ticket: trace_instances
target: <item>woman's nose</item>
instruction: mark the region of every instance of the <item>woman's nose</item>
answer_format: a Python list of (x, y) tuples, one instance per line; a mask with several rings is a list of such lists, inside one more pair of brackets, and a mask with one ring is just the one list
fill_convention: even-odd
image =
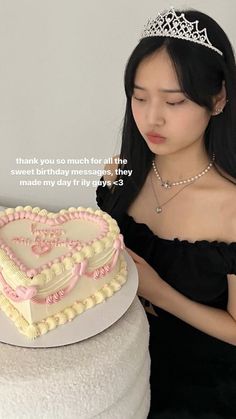
[(157, 125), (161, 126), (165, 124), (165, 120), (163, 112), (163, 109), (161, 105), (154, 104), (150, 104), (150, 106), (148, 107), (146, 115), (147, 121), (150, 125)]

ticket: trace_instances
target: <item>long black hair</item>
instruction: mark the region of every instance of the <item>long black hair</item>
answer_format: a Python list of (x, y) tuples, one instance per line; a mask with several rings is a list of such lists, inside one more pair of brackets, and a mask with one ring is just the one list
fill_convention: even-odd
[[(236, 179), (236, 67), (233, 49), (227, 36), (223, 30), (214, 20), (204, 13), (194, 10), (178, 11), (176, 13), (184, 13), (186, 19), (192, 22), (199, 20), (199, 30), (206, 28), (210, 42), (224, 54), (222, 56), (217, 52), (209, 48), (187, 40), (178, 39), (171, 37), (151, 37), (142, 39), (132, 53), (126, 66), (124, 80), (127, 100), (123, 128), (120, 158), (128, 160), (125, 166), (120, 164), (118, 168), (132, 170), (132, 177), (119, 175), (117, 179), (121, 179), (123, 186), (114, 186), (111, 191), (108, 208), (113, 213), (125, 211), (139, 192), (151, 167), (151, 162), (153, 158), (153, 154), (146, 144), (137, 127), (132, 114), (131, 105), (131, 100), (133, 93), (135, 74), (138, 66), (143, 59), (153, 54), (161, 48), (165, 48), (174, 65), (180, 86), (186, 96), (196, 103), (213, 112), (213, 96), (220, 92), (224, 81), (227, 94), (227, 103), (223, 113), (211, 118), (205, 133), (205, 146), (210, 158), (215, 152), (215, 161), (218, 167)], [(125, 199), (121, 196), (126, 192)]]

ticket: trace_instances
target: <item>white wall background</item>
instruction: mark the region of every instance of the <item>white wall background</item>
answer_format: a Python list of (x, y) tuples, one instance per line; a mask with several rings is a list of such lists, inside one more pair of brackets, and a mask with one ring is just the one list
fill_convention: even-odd
[[(193, 7), (209, 14), (221, 25), (228, 35), (234, 47), (236, 47), (236, 30), (235, 26), (236, 6), (235, 0), (196, 0), (189, 1), (173, 0), (168, 5), (166, 1), (108, 0), (0, 0), (0, 142), (1, 146), (0, 161), (0, 205), (11, 206), (30, 204), (48, 208), (52, 210), (70, 206), (95, 206), (95, 186), (19, 186), (19, 180), (67, 180), (73, 177), (51, 176), (12, 176), (10, 170), (21, 169), (35, 170), (40, 166), (16, 164), (16, 158), (29, 159), (57, 159), (106, 158), (119, 152), (120, 137), (125, 101), (123, 90), (123, 72), (128, 57), (136, 44), (144, 24), (149, 17), (153, 17), (161, 10), (172, 5), (178, 7)], [(85, 169), (84, 165), (73, 166), (45, 164), (40, 169)], [(76, 179), (98, 180), (99, 177), (80, 176)], [(96, 166), (91, 164), (85, 168), (95, 169), (102, 168), (102, 164)]]

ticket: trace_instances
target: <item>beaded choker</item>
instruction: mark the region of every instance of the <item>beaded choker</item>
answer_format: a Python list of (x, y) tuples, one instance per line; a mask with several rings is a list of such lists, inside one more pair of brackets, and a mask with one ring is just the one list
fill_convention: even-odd
[(215, 154), (213, 153), (212, 159), (206, 168), (198, 174), (189, 178), (183, 180), (171, 182), (167, 181), (169, 180), (164, 181), (159, 173), (154, 160), (152, 162), (152, 166), (154, 171), (157, 178), (161, 183), (162, 184), (160, 185), (166, 189), (168, 189), (174, 186), (178, 186), (190, 183), (196, 180), (197, 180), (208, 172), (211, 168), (215, 159)]

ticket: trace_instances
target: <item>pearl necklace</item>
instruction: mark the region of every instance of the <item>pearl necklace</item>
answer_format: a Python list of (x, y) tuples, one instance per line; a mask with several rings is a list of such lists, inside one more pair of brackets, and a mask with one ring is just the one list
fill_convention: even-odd
[(187, 187), (191, 185), (191, 184), (195, 182), (193, 180), (191, 183), (187, 183), (179, 190), (172, 196), (166, 201), (161, 203), (160, 203), (156, 192), (155, 189), (152, 178), (152, 174), (151, 176), (151, 186), (156, 200), (157, 206), (155, 209), (156, 213), (159, 214), (163, 211), (163, 207), (170, 201), (174, 198)]
[(202, 176), (206, 174), (211, 168), (215, 159), (215, 154), (213, 153), (212, 159), (208, 165), (203, 171), (196, 175), (192, 177), (188, 178), (184, 180), (172, 182), (166, 181), (163, 180), (158, 171), (154, 160), (152, 162), (153, 169), (157, 178), (161, 183), (161, 186), (167, 189), (171, 188), (173, 186), (177, 186), (185, 184), (188, 184), (198, 179)]

